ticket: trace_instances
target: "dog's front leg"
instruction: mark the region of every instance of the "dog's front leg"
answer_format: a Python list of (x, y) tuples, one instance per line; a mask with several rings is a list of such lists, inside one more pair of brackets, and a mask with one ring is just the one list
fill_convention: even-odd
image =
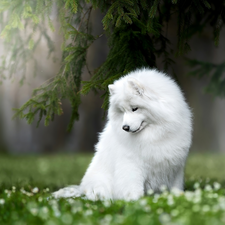
[(144, 194), (144, 180), (143, 173), (139, 167), (133, 163), (128, 161), (127, 162), (123, 162), (122, 161), (120, 165), (117, 165), (117, 170), (116, 168), (114, 179), (115, 177), (114, 184), (114, 189), (113, 187), (114, 193), (114, 199), (123, 199), (128, 201), (132, 200), (136, 200), (143, 196)]

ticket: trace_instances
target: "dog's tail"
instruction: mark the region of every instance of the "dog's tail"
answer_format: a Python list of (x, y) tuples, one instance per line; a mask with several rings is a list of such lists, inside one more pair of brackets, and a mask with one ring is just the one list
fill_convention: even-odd
[(80, 186), (76, 185), (74, 185), (64, 188), (61, 189), (57, 191), (52, 193), (52, 196), (55, 198), (64, 198), (75, 197), (79, 197), (83, 194), (82, 193), (80, 189)]

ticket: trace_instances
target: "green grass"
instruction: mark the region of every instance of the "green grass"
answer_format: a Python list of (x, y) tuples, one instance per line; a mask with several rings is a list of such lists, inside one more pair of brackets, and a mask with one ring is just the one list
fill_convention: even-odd
[(72, 184), (79, 184), (80, 181), (91, 159), (92, 155), (65, 155), (43, 156), (0, 156), (0, 225), (8, 224), (25, 225), (40, 225), (44, 224), (48, 225), (69, 224), (73, 225), (80, 224), (136, 224), (144, 225), (146, 224), (155, 225), (159, 224), (178, 225), (184, 225), (188, 224), (193, 225), (219, 225), (225, 224), (225, 155), (220, 155), (212, 154), (202, 155), (191, 154), (187, 162), (186, 173), (185, 191), (183, 194), (171, 193), (165, 190), (162, 194), (151, 194), (138, 200), (133, 202), (115, 201), (98, 201), (94, 202), (86, 200), (83, 198), (75, 198), (55, 200), (50, 197), (50, 193), (62, 187)]

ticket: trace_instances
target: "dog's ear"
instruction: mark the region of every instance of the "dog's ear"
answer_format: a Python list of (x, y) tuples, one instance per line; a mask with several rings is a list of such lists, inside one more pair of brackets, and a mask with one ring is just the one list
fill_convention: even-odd
[(115, 87), (112, 83), (111, 85), (108, 85), (108, 87), (110, 95), (113, 95), (115, 92)]
[(128, 80), (128, 84), (134, 91), (135, 89), (135, 91), (138, 95), (142, 95), (144, 92), (144, 88), (142, 86), (136, 79), (132, 78)]

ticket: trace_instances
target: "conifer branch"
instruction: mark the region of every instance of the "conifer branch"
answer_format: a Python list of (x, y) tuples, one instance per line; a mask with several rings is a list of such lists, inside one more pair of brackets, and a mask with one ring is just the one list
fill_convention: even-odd
[[(147, 67), (157, 67), (156, 62), (158, 57), (162, 58), (165, 70), (172, 68), (177, 56), (182, 57), (191, 49), (189, 42), (193, 36), (202, 32), (206, 27), (211, 26), (215, 47), (219, 44), (220, 33), (225, 23), (225, 7), (223, 1), (203, 0), (192, 0), (188, 1), (166, 0), (122, 0), (109, 1), (91, 0), (87, 1), (83, 0), (55, 0), (57, 7), (62, 31), (64, 38), (62, 60), (60, 70), (55, 76), (47, 80), (38, 88), (34, 90), (31, 99), (15, 111), (15, 116), (26, 119), (29, 124), (34, 120), (35, 116), (38, 115), (37, 127), (42, 119), (47, 126), (55, 116), (63, 113), (61, 103), (63, 99), (69, 99), (72, 109), (72, 115), (67, 129), (72, 129), (74, 121), (79, 119), (78, 107), (81, 101), (80, 94), (86, 94), (90, 91), (103, 90), (105, 94), (101, 95), (104, 99), (103, 108), (108, 109), (108, 93), (107, 86), (125, 74), (138, 68)], [(12, 0), (10, 1), (0, 1), (0, 25), (2, 29), (1, 36), (5, 38), (5, 46), (10, 55), (2, 58), (0, 68), (0, 83), (5, 77), (7, 71), (11, 77), (19, 70), (22, 74), (21, 83), (25, 77), (25, 70), (27, 63), (33, 60), (34, 66), (38, 63), (32, 55), (43, 37), (47, 41), (50, 56), (54, 49), (54, 45), (48, 33), (48, 29), (42, 25), (47, 22), (50, 30), (55, 31), (50, 16), (53, 5), (53, 0), (42, 1), (22, 0)], [(224, 63), (216, 64), (189, 60), (188, 65), (193, 68), (192, 75), (196, 77), (208, 76), (210, 80), (206, 91), (221, 96), (225, 95), (225, 83), (223, 76), (225, 68)], [(95, 68), (93, 74), (89, 68), (86, 57), (88, 49), (96, 39), (100, 38), (104, 34), (108, 36), (109, 53), (105, 61), (99, 68)], [(101, 22), (105, 32), (97, 36), (93, 36), (90, 28), (91, 24), (90, 20), (92, 9), (100, 9), (105, 16)], [(172, 17), (177, 19), (177, 51), (169, 42), (167, 32)], [(33, 41), (33, 33), (23, 38), (21, 31), (33, 27), (33, 32), (41, 33), (37, 39)], [(82, 76), (82, 70), (85, 65), (90, 76), (89, 81), (84, 81), (81, 90)]]

